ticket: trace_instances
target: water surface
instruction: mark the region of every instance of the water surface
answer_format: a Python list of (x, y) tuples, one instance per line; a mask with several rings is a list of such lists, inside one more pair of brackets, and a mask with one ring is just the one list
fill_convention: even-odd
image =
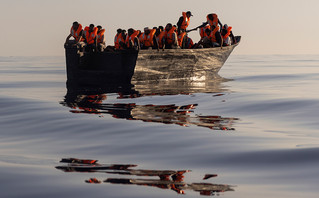
[[(207, 83), (164, 82), (155, 84), (135, 81), (135, 88), (108, 91), (73, 90), (66, 87), (65, 62), (64, 57), (0, 57), (0, 131), (0, 151), (1, 197), (82, 197), (86, 196), (101, 197), (197, 197), (211, 195), (226, 197), (317, 197), (319, 177), (319, 142), (318, 123), (319, 95), (315, 88), (319, 86), (319, 57), (314, 55), (286, 56), (247, 56), (231, 55), (219, 74), (221, 77)], [(83, 170), (72, 170), (72, 166), (83, 166), (79, 164), (59, 163), (62, 158), (96, 159), (100, 165), (89, 165)], [(59, 165), (71, 168), (67, 172), (59, 170)], [(124, 165), (135, 165), (128, 168)]]

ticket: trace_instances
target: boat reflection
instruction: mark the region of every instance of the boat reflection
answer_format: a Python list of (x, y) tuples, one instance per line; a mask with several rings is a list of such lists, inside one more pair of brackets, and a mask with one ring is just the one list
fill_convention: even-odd
[(213, 80), (208, 81), (192, 80), (163, 80), (135, 81), (135, 88), (116, 86), (117, 85), (102, 87), (75, 87), (68, 85), (68, 90), (64, 100), (60, 103), (65, 106), (71, 108), (70, 112), (75, 113), (96, 114), (102, 117), (107, 114), (117, 119), (138, 120), (145, 122), (150, 122), (168, 124), (174, 124), (187, 127), (193, 125), (201, 127), (205, 127), (214, 130), (235, 130), (232, 126), (233, 122), (239, 119), (232, 117), (223, 117), (219, 115), (199, 115), (194, 113), (194, 111), (199, 104), (193, 104), (177, 105), (173, 104), (165, 105), (154, 105), (156, 104), (141, 105), (134, 103), (107, 103), (108, 94), (110, 94), (117, 99), (131, 99), (140, 97), (158, 95), (172, 95), (183, 94), (187, 95), (195, 93), (211, 93), (215, 96), (222, 96), (224, 91), (225, 91), (221, 84), (228, 80), (221, 77), (216, 74)]
[[(171, 105), (139, 105), (135, 103), (103, 103), (107, 98), (106, 94), (83, 95), (81, 94), (67, 94), (64, 101), (60, 103), (71, 108), (70, 112), (74, 113), (97, 114), (101, 116), (108, 114), (112, 115), (113, 118), (132, 120), (138, 120), (146, 122), (150, 122), (168, 124), (174, 124), (187, 127), (193, 125), (204, 127), (214, 130), (235, 130), (232, 126), (233, 122), (239, 119), (230, 117), (224, 117), (217, 115), (195, 115), (194, 110), (199, 104), (191, 104), (179, 106), (173, 104)], [(135, 94), (130, 96), (119, 93), (118, 98), (132, 97), (136, 97), (140, 94)]]
[[(111, 178), (103, 179), (91, 178), (85, 181), (86, 183), (97, 184), (107, 183), (112, 184), (132, 185), (143, 186), (155, 187), (163, 189), (172, 190), (179, 194), (185, 194), (185, 190), (199, 192), (200, 195), (219, 195), (219, 192), (234, 191), (233, 186), (225, 184), (216, 184), (205, 182), (200, 182), (188, 183), (184, 181), (184, 174), (192, 171), (188, 170), (166, 170), (132, 169), (138, 165), (128, 164), (101, 164), (97, 163), (97, 160), (85, 160), (73, 158), (67, 158), (60, 161), (62, 163), (67, 163), (67, 165), (60, 166), (54, 167), (65, 172), (77, 172), (102, 173), (120, 175), (129, 175), (129, 178)], [(213, 177), (217, 177), (217, 174), (208, 174), (204, 176), (203, 180), (211, 179), (209, 178)], [(157, 178), (145, 178), (143, 177), (159, 177)], [(137, 178), (141, 176), (144, 178)]]

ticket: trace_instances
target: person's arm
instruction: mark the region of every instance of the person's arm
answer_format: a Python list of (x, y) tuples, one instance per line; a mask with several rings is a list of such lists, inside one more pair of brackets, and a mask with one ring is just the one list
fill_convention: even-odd
[(105, 44), (105, 40), (104, 33), (101, 38), (102, 42), (101, 42), (104, 46)]
[[(218, 43), (220, 44), (221, 48), (222, 48), (223, 43), (223, 39), (220, 32), (218, 30), (215, 34), (216, 39)], [(218, 42), (218, 41), (219, 41), (220, 42)]]
[(183, 16), (181, 16), (178, 21), (177, 24), (178, 29), (180, 29), (180, 28), (182, 24), (184, 19)]
[(231, 30), (230, 35), (231, 39), (232, 37), (232, 44), (236, 44), (237, 42), (234, 35), (233, 34)]
[(175, 45), (178, 45), (178, 42), (177, 35), (174, 31), (173, 36), (173, 42), (174, 40), (173, 44)]
[(159, 45), (155, 35), (153, 37), (154, 48), (155, 46), (158, 51), (159, 49)]
[(65, 44), (66, 44), (68, 40), (72, 37), (72, 34), (69, 34), (66, 39)]
[(138, 37), (135, 37), (134, 40), (134, 46), (135, 50), (140, 50), (140, 43)]
[(218, 18), (218, 23), (220, 26), (222, 30), (223, 26), (223, 25), (219, 19)]

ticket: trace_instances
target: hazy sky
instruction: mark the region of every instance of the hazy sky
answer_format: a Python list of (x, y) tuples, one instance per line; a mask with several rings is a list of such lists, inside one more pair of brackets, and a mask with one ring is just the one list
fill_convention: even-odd
[[(229, 0), (225, 1), (219, 0), (162, 0), (158, 1), (146, 0), (52, 0), (0, 0), (0, 22), (1, 26), (0, 41), (1, 45), (0, 56), (31, 56), (64, 55), (63, 45), (73, 21), (78, 21), (84, 26), (94, 23), (96, 25), (102, 25), (106, 30), (106, 41), (108, 45), (113, 45), (113, 41), (117, 28), (129, 28), (142, 29), (146, 26), (150, 27), (162, 25), (164, 26), (168, 23), (176, 24), (182, 12), (190, 10), (194, 15), (191, 19), (189, 28), (196, 27), (205, 21), (208, 13), (217, 13), (222, 23), (232, 26), (234, 34), (242, 36), (242, 42), (235, 52), (237, 54), (319, 54), (319, 22), (319, 0), (313, 0)], [(196, 42), (200, 39), (198, 32), (194, 31), (188, 35)]]

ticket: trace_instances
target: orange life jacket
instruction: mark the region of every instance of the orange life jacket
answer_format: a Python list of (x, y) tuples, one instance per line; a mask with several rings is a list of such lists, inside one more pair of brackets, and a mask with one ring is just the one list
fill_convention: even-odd
[(217, 42), (216, 36), (215, 36), (217, 31), (219, 30), (219, 26), (217, 26), (211, 33), (208, 37), (212, 42)]
[(102, 37), (104, 36), (105, 30), (106, 29), (101, 29), (100, 32), (97, 33), (97, 43), (102, 43), (103, 42)]
[(186, 34), (186, 32), (183, 32), (179, 34), (178, 37), (178, 44), (181, 48), (182, 46), (183, 40)]
[(134, 30), (133, 34), (130, 36), (127, 35), (127, 37), (125, 43), (127, 46), (128, 47), (130, 47), (130, 41), (133, 41), (134, 43), (134, 40), (138, 35), (140, 32), (141, 31)]
[(80, 36), (80, 34), (82, 30), (82, 26), (80, 23), (77, 30), (75, 30), (73, 29), (73, 25), (70, 30), (70, 34), (76, 39), (74, 40), (78, 40)]
[(159, 48), (163, 48), (163, 38), (165, 35), (165, 31), (161, 31), (160, 33), (156, 38), (159, 45)]
[(185, 29), (189, 26), (190, 20), (190, 19), (191, 18), (187, 17), (186, 12), (182, 12), (183, 20), (182, 25), (181, 23), (180, 29), (187, 30)]
[(165, 38), (167, 43), (169, 44), (173, 44), (174, 42), (174, 34), (176, 34), (175, 30), (177, 29), (173, 26), (172, 29), (171, 29), (167, 32), (165, 29)]
[[(214, 13), (212, 14), (207, 15), (207, 19), (208, 24), (211, 26), (216, 26), (217, 28), (218, 24), (218, 18), (217, 14)], [(211, 15), (213, 16), (213, 20), (209, 19), (209, 17), (208, 16)]]
[(155, 29), (151, 29), (149, 34), (147, 35), (144, 33), (142, 37), (142, 43), (143, 43), (145, 47), (150, 47), (154, 46), (153, 40), (154, 36), (154, 35), (156, 31)]
[(222, 35), (223, 39), (227, 39), (229, 36), (231, 32), (232, 28), (230, 25), (227, 29), (227, 33), (224, 35)]
[(120, 42), (123, 42), (124, 44), (125, 41), (122, 35), (122, 33), (119, 33), (118, 35), (117, 33), (114, 39), (114, 43), (115, 49), (122, 49), (122, 46), (120, 46)]
[(206, 25), (206, 26), (200, 28), (200, 35), (201, 39), (207, 36), (208, 36), (205, 31), (206, 29), (210, 29), (212, 27), (210, 25)]
[(96, 36), (97, 36), (97, 31), (98, 31), (97, 27), (94, 27), (93, 31), (91, 32), (89, 32), (89, 28), (87, 25), (84, 30), (84, 34), (87, 42), (87, 44), (93, 44)]

